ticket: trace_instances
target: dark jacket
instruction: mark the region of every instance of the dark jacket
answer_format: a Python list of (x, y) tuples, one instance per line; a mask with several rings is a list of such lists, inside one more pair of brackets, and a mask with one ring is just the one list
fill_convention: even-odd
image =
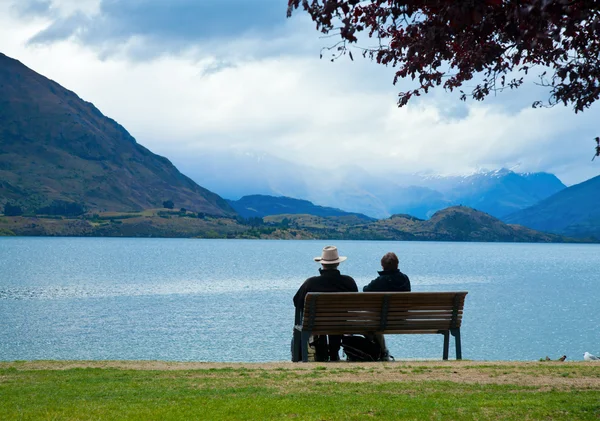
[(411, 291), (410, 279), (398, 269), (393, 270), (379, 271), (379, 277), (372, 281), (366, 286), (363, 289), (364, 292), (379, 292), (394, 291), (398, 292), (407, 291), (407, 292)]
[(298, 290), (293, 299), (294, 307), (302, 309), (304, 306), (305, 297), (308, 292), (358, 292), (358, 288), (353, 278), (349, 276), (343, 275), (337, 269), (319, 269), (320, 275), (312, 277), (307, 279)]

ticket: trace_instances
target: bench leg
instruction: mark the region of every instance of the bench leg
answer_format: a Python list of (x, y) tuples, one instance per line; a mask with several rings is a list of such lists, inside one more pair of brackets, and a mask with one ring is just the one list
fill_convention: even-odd
[(293, 334), (292, 351), (292, 362), (296, 362), (300, 361), (301, 357), (301, 332), (295, 329), (294, 330)]
[(305, 332), (304, 330), (301, 334), (301, 345), (302, 361), (304, 362), (308, 362), (308, 345), (310, 337), (310, 332)]
[(443, 334), (444, 338), (443, 353), (443, 360), (448, 360), (449, 346), (449, 340), (450, 332), (448, 331), (444, 331)]
[(455, 340), (456, 352), (456, 357), (457, 361), (462, 359), (461, 340), (460, 334), (460, 330), (461, 329), (457, 328), (451, 330), (452, 336), (454, 336)]

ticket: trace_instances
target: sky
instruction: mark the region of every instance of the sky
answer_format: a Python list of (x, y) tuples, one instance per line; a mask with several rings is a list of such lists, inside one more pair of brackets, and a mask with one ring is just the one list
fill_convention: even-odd
[(261, 152), (303, 165), (319, 168), (353, 165), (374, 173), (389, 172), (447, 174), (467, 174), (482, 169), (514, 168), (521, 172), (545, 171), (554, 173), (568, 186), (600, 174), (600, 158), (593, 162), (594, 137), (600, 135), (600, 104), (576, 115), (569, 107), (559, 106), (548, 109), (531, 109), (533, 101), (548, 99), (548, 92), (531, 82), (518, 90), (505, 92), (481, 102), (459, 102), (457, 95), (438, 89), (400, 109), (396, 106), (397, 94), (409, 81), (393, 86), (393, 69), (376, 65), (354, 53), (355, 61), (344, 57), (331, 63), (329, 51), (320, 59), (321, 49), (336, 42), (331, 38), (323, 38), (306, 14), (298, 12), (291, 19), (286, 18), (287, 0), (0, 0), (0, 51), (71, 90), (123, 125), (142, 145), (176, 163), (187, 161), (213, 150)]

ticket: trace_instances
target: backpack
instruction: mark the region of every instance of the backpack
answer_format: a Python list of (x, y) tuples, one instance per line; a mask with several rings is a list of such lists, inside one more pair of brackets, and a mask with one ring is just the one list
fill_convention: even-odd
[(363, 362), (376, 361), (380, 361), (382, 356), (382, 351), (381, 347), (377, 342), (362, 335), (344, 335), (342, 338), (342, 346), (348, 361)]

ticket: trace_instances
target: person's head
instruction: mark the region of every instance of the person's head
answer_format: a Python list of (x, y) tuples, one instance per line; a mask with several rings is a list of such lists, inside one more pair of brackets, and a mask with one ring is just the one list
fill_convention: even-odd
[(321, 263), (322, 267), (326, 270), (335, 269), (339, 266), (339, 264), (348, 258), (344, 256), (339, 256), (337, 248), (334, 246), (325, 246), (322, 251), (322, 256), (313, 258), (315, 261)]
[(388, 252), (382, 257), (381, 261), (381, 265), (384, 270), (393, 270), (398, 269), (399, 260), (396, 254), (392, 252)]
[(339, 265), (339, 263), (333, 264), (323, 264), (322, 262), (322, 268), (325, 270), (330, 270), (337, 269)]

